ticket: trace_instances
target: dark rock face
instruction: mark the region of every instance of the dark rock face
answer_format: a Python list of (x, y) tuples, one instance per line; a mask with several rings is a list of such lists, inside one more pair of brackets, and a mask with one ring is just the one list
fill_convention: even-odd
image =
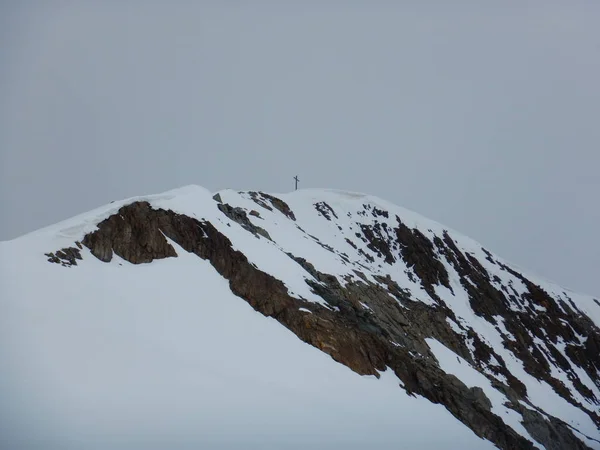
[(383, 229), (379, 223), (373, 226), (368, 226), (361, 223), (362, 238), (368, 243), (367, 246), (371, 252), (373, 252), (378, 258), (383, 258), (385, 263), (390, 264), (394, 263), (396, 260), (388, 244), (389, 237), (386, 232), (387, 230)]
[[(262, 228), (253, 224), (247, 216), (246, 212), (244, 209), (237, 207), (233, 207), (228, 204), (220, 203), (218, 206), (219, 210), (224, 213), (227, 217), (241, 225), (245, 229), (255, 235), (261, 235), (267, 239), (272, 240), (268, 232)], [(255, 217), (260, 217), (259, 213), (253, 210), (249, 214)]]
[(333, 208), (323, 201), (324, 202), (318, 202), (314, 205), (316, 210), (324, 217), (329, 221), (331, 221), (332, 216), (336, 218), (337, 219), (338, 217)]
[(433, 290), (433, 285), (441, 285), (451, 289), (448, 278), (448, 273), (438, 258), (435, 252), (433, 243), (418, 230), (416, 229), (411, 230), (401, 222), (400, 218), (396, 217), (399, 227), (395, 230), (397, 239), (401, 246), (402, 257), (415, 272), (420, 279), (423, 286), (432, 298), (438, 297)]
[(524, 421), (523, 424), (530, 434), (537, 440), (544, 443), (547, 450), (558, 450), (569, 449), (580, 450), (589, 448), (582, 444), (580, 440), (576, 439), (565, 424), (553, 418), (549, 421), (545, 420), (541, 414), (534, 410), (523, 408), (522, 412)]
[[(528, 449), (534, 447), (491, 411), (491, 402), (480, 388), (470, 388), (457, 378), (441, 370), (425, 339), (434, 338), (476, 367), (509, 399), (510, 407), (523, 414), (525, 429), (548, 448), (586, 448), (566, 424), (555, 418), (546, 419), (543, 415), (522, 406), (521, 401), (527, 402), (525, 386), (511, 374), (502, 358), (470, 329), (460, 324), (451, 309), (436, 295), (435, 286), (444, 286), (451, 290), (449, 270), (455, 270), (468, 295), (473, 311), (492, 325), (497, 325), (496, 317), (501, 316), (514, 341), (506, 335), (503, 343), (523, 360), (527, 373), (549, 382), (562, 397), (583, 409), (564, 387), (548, 374), (548, 359), (555, 361), (575, 379), (576, 373), (557, 349), (538, 349), (533, 336), (548, 336), (551, 342), (566, 341), (566, 353), (598, 384), (600, 332), (590, 320), (576, 312), (576, 305), (560, 304), (539, 287), (489, 256), (488, 260), (521, 279), (529, 292), (523, 295), (497, 287), (493, 278), (471, 254), (461, 252), (448, 234), (430, 239), (418, 230), (409, 228), (398, 219), (396, 228), (376, 221), (389, 216), (387, 212), (369, 206), (361, 212), (376, 219), (373, 225), (361, 225), (356, 237), (367, 244), (369, 254), (363, 253), (366, 260), (392, 264), (401, 258), (436, 304), (430, 305), (412, 299), (410, 291), (400, 287), (389, 277), (375, 277), (375, 284), (358, 270), (359, 281), (348, 278), (343, 287), (335, 276), (319, 272), (310, 261), (288, 253), (307, 273), (307, 282), (315, 293), (327, 302), (328, 307), (291, 297), (282, 281), (258, 269), (240, 252), (233, 249), (230, 240), (210, 223), (160, 209), (154, 209), (146, 202), (136, 202), (121, 208), (117, 213), (100, 223), (97, 230), (85, 236), (82, 243), (99, 259), (108, 263), (115, 254), (135, 265), (178, 255), (169, 240), (210, 263), (229, 283), (232, 292), (245, 300), (256, 310), (277, 320), (305, 342), (316, 347), (359, 374), (379, 376), (378, 372), (390, 367), (402, 382), (407, 392), (444, 405), (453, 415), (481, 437), (489, 440), (502, 449)], [(271, 239), (265, 230), (253, 224), (244, 209), (225, 204), (219, 196), (219, 211), (251, 233)], [(292, 221), (296, 218), (287, 203), (264, 193), (250, 193), (253, 200), (266, 209), (277, 209)], [(48, 255), (52, 263), (82, 259), (78, 249), (70, 247)], [(510, 309), (515, 300), (523, 304), (524, 311), (533, 311), (535, 305), (551, 312), (544, 317)], [(332, 208), (323, 202), (314, 208), (329, 222), (339, 217)], [(470, 340), (475, 351), (470, 350), (465, 339), (450, 326), (448, 320), (454, 321)], [(582, 395), (594, 396), (582, 382), (578, 388)], [(504, 376), (505, 384), (491, 377), (485, 370)], [(573, 332), (587, 337), (585, 344), (579, 344)], [(587, 411), (596, 423), (600, 421), (594, 412)], [(302, 313), (299, 308), (309, 309), (313, 314)]]
[(53, 253), (46, 253), (45, 256), (47, 256), (49, 262), (54, 263), (60, 264), (65, 267), (76, 266), (77, 264), (77, 260), (82, 260), (81, 253), (80, 254), (81, 245), (78, 241), (76, 244), (79, 248), (70, 247), (64, 248)]
[[(163, 229), (173, 225), (165, 214), (159, 214), (146, 202), (137, 202), (121, 208), (117, 214), (111, 216), (98, 225), (98, 230), (85, 236), (81, 243), (89, 248), (93, 255), (102, 261), (107, 262), (112, 260), (113, 252), (122, 258), (134, 264), (147, 263), (157, 259), (177, 256), (175, 249), (166, 241)], [(180, 220), (186, 222), (187, 217), (181, 216)]]
[(251, 192), (250, 194), (252, 198), (256, 203), (265, 208), (269, 210), (277, 209), (283, 214), (290, 219), (295, 221), (296, 218), (293, 212), (287, 203), (280, 199), (271, 195), (261, 192)]

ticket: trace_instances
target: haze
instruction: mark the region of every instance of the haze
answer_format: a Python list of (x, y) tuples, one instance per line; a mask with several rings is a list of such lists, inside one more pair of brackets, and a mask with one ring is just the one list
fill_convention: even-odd
[(299, 2), (294, 6), (277, 2), (152, 2), (29, 2), (3, 2), (0, 16), (0, 240), (10, 239), (117, 199), (163, 191), (187, 184), (199, 184), (213, 191), (224, 188), (284, 192), (294, 189), (293, 175), (299, 175), (301, 187), (322, 187), (367, 192), (414, 210), (478, 240), (490, 250), (526, 269), (577, 291), (599, 294), (600, 243), (597, 236), (600, 150), (600, 30), (600, 4), (587, 1), (555, 2), (406, 2), (392, 7), (386, 2)]

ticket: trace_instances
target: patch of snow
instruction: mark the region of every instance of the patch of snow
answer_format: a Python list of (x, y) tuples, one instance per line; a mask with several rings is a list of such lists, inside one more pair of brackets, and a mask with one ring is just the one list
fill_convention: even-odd
[(500, 333), (510, 341), (516, 342), (516, 338), (507, 330), (505, 325), (504, 320), (501, 316), (497, 315), (493, 317), (495, 319), (497, 323), (497, 327), (500, 331)]
[(465, 333), (465, 331), (460, 328), (456, 322), (449, 317), (445, 317), (447, 322), (454, 332), (460, 335), (464, 335)]

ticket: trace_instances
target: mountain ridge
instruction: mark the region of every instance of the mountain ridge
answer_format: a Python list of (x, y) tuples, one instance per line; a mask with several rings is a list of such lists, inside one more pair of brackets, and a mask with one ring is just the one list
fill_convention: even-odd
[[(137, 265), (179, 256), (173, 243), (207, 261), (229, 282), (231, 291), (265, 316), (273, 317), (300, 338), (361, 375), (376, 375), (390, 366), (408, 393), (442, 405), (477, 434), (501, 448), (598, 448), (599, 402), (599, 304), (590, 297), (567, 292), (554, 284), (531, 279), (472, 240), (436, 222), (373, 196), (329, 190), (301, 190), (287, 195), (225, 190), (215, 194), (194, 185), (155, 195), (122, 200), (6, 243), (2, 247), (29, 243), (33, 254), (70, 267), (85, 264), (91, 255), (108, 264), (116, 257)], [(450, 368), (445, 348), (453, 354), (461, 367)], [(461, 378), (474, 379), (476, 371), (483, 377), (470, 388)], [(464, 370), (457, 376), (451, 371)]]

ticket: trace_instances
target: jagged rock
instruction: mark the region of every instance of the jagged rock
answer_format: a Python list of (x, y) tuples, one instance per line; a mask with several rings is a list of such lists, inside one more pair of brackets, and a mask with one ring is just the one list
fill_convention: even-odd
[(252, 233), (256, 235), (261, 235), (267, 239), (272, 240), (268, 232), (262, 228), (253, 224), (252, 223), (247, 216), (245, 211), (241, 208), (237, 207), (232, 207), (228, 204), (222, 203), (218, 205), (219, 210), (232, 220), (240, 224), (243, 228)]
[(296, 218), (293, 212), (290, 208), (288, 204), (282, 200), (276, 197), (266, 193), (262, 192), (248, 192), (253, 201), (262, 207), (270, 211), (273, 211), (273, 207), (292, 220), (296, 221)]
[(566, 424), (554, 418), (546, 420), (543, 415), (536, 411), (524, 407), (520, 409), (523, 418), (523, 425), (534, 438), (545, 446), (547, 450), (561, 450), (565, 449), (582, 450), (589, 448), (579, 440), (575, 438)]
[(337, 219), (338, 217), (332, 207), (325, 202), (317, 202), (314, 206), (317, 211), (324, 217), (329, 221), (331, 221), (331, 217), (333, 216)]
[(433, 243), (417, 229), (411, 230), (401, 222), (400, 218), (396, 217), (398, 225), (395, 231), (397, 239), (400, 244), (400, 251), (408, 266), (413, 268), (414, 272), (421, 280), (422, 285), (432, 298), (437, 298), (433, 286), (436, 285), (441, 285), (451, 289), (448, 277), (448, 273), (435, 252)]
[(485, 394), (483, 390), (479, 387), (473, 387), (469, 389), (472, 393), (474, 398), (474, 402), (481, 408), (488, 411), (491, 411), (492, 405), (491, 401), (489, 399)]
[(293, 212), (290, 208), (288, 204), (282, 200), (274, 196), (261, 192), (260, 191), (259, 195), (268, 200), (269, 200), (273, 207), (280, 211), (284, 215), (292, 220), (296, 221), (296, 218)]
[(72, 247), (67, 247), (53, 253), (46, 253), (45, 256), (47, 256), (49, 262), (54, 263), (60, 264), (67, 267), (73, 266), (77, 265), (77, 260), (83, 260), (79, 249)]
[(52, 253), (47, 253), (44, 255), (48, 257), (48, 262), (60, 264), (61, 262), (61, 260)]
[[(85, 236), (82, 241), (83, 245), (89, 248), (93, 255), (102, 261), (107, 262), (112, 260), (113, 252), (122, 258), (134, 264), (148, 263), (156, 259), (177, 256), (175, 249), (168, 243), (161, 231), (170, 224), (167, 214), (160, 214), (150, 206), (149, 202), (136, 202), (119, 209), (118, 213), (111, 216), (107, 219), (98, 224), (98, 230)], [(181, 216), (180, 221), (188, 222), (185, 216)]]
[(387, 264), (392, 264), (397, 260), (393, 255), (388, 243), (378, 223), (376, 225), (372, 226), (361, 224), (361, 230), (364, 237), (368, 243), (367, 247), (379, 257), (385, 257), (384, 260)]
[(250, 192), (250, 197), (251, 195), (252, 200), (260, 206), (268, 210), (269, 211), (273, 211), (273, 207), (266, 202), (262, 197), (262, 194), (257, 192)]

